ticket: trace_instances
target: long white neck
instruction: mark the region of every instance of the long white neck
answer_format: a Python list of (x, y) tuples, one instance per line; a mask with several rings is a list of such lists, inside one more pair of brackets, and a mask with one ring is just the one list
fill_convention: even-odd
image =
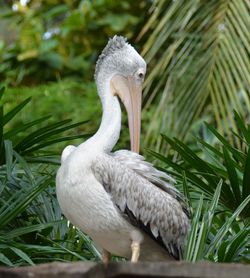
[(110, 152), (118, 141), (120, 135), (121, 123), (121, 110), (118, 98), (110, 93), (110, 89), (109, 80), (97, 82), (97, 86), (98, 92), (101, 97), (103, 112), (101, 124), (98, 130), (95, 135), (85, 142), (91, 145), (89, 146), (98, 149), (100, 149), (105, 152)]

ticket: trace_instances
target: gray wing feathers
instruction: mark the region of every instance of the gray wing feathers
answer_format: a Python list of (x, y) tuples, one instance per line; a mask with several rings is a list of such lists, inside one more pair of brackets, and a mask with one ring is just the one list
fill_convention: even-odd
[(175, 180), (170, 176), (163, 172), (158, 170), (150, 163), (146, 161), (144, 157), (134, 152), (133, 152), (126, 150), (121, 150), (112, 154), (115, 158), (117, 160), (129, 167), (131, 169), (151, 182), (155, 183), (155, 184), (171, 194), (179, 194), (178, 190), (170, 183), (175, 183)]
[(143, 177), (172, 196), (179, 201), (184, 211), (190, 219), (190, 212), (184, 197), (173, 185), (176, 182), (175, 179), (168, 175), (164, 172), (158, 170), (150, 163), (146, 161), (144, 157), (136, 153), (126, 150), (121, 150), (112, 154), (115, 158), (117, 160), (131, 169), (141, 176)]
[(164, 247), (172, 254), (175, 254), (173, 249), (175, 247), (180, 250), (189, 227), (189, 220), (178, 201), (169, 193), (160, 189), (153, 184), (143, 175), (137, 174), (137, 171), (129, 167), (127, 162), (122, 161), (123, 157), (118, 159), (116, 155), (113, 156), (104, 155), (98, 157), (93, 165), (92, 170), (98, 180), (104, 187), (106, 191), (110, 193), (114, 202), (121, 211), (123, 213), (128, 217), (131, 222), (136, 221), (144, 231), (149, 232), (159, 244), (163, 243)]

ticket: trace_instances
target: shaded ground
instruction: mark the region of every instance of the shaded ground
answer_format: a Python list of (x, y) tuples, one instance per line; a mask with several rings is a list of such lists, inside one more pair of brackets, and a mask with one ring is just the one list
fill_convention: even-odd
[(198, 263), (176, 262), (162, 263), (140, 263), (136, 264), (126, 263), (111, 263), (105, 268), (102, 264), (98, 264), (91, 262), (79, 262), (77, 263), (56, 263), (40, 265), (33, 267), (26, 267), (10, 269), (4, 268), (0, 269), (0, 277), (56, 277), (87, 277), (92, 278), (96, 277), (100, 278), (109, 277), (109, 278), (144, 277), (193, 278), (193, 277), (208, 278), (236, 278), (248, 278), (250, 273), (250, 265), (232, 264), (206, 263)]

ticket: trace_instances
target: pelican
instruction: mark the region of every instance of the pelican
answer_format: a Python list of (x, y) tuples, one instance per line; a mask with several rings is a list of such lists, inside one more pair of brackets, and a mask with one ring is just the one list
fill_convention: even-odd
[[(114, 36), (108, 43), (97, 61), (95, 75), (98, 93), (102, 103), (103, 113), (101, 124), (97, 132), (89, 139), (77, 147), (70, 145), (63, 150), (61, 158), (61, 165), (57, 173), (56, 184), (57, 198), (62, 211), (68, 220), (74, 225), (90, 236), (103, 250), (103, 262), (108, 263), (111, 253), (129, 259), (133, 262), (141, 261), (159, 261), (181, 259), (184, 241), (189, 229), (189, 219), (187, 207), (180, 193), (173, 185), (173, 179), (167, 174), (156, 169), (139, 154), (142, 86), (146, 72), (146, 64), (144, 60), (132, 46), (122, 36)], [(119, 100), (123, 102), (127, 112), (130, 132), (131, 150), (122, 150), (112, 153), (113, 148), (119, 139), (121, 127), (121, 110)]]

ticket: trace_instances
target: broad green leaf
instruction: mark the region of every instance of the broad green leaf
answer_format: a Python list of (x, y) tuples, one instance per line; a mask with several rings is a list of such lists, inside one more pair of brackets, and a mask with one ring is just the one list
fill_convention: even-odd
[(49, 228), (54, 226), (57, 224), (65, 222), (67, 220), (59, 220), (49, 223), (44, 223), (22, 227), (17, 228), (11, 231), (6, 235), (1, 235), (1, 238), (4, 239), (8, 240), (12, 239), (16, 237), (20, 237), (20, 236), (24, 235), (37, 231), (41, 231), (41, 230)]
[(233, 222), (240, 214), (243, 210), (249, 203), (250, 199), (250, 194), (238, 207), (232, 215), (231, 217), (227, 219), (227, 220), (217, 233), (215, 237), (213, 239), (211, 243), (208, 248), (207, 252), (207, 256), (215, 251), (222, 242), (224, 237), (228, 231)]
[(7, 258), (9, 257), (7, 257), (2, 253), (0, 253), (0, 261), (4, 264), (8, 266), (13, 266), (12, 262)]
[(225, 253), (223, 261), (226, 262), (232, 262), (237, 256), (237, 254), (244, 245), (247, 246), (249, 245), (249, 239), (250, 229), (248, 228), (245, 229), (240, 231), (234, 238), (230, 240), (230, 244), (228, 249)]
[(88, 121), (84, 121), (77, 123), (65, 126), (63, 125), (72, 120), (66, 120), (61, 122), (50, 125), (32, 133), (25, 138), (17, 145), (15, 149), (16, 149), (20, 152), (22, 152), (25, 150), (38, 143), (41, 143), (42, 140), (47, 140), (51, 137), (59, 134), (63, 132), (79, 126), (87, 122)]
[(69, 120), (64, 120), (56, 123), (50, 124), (31, 133), (22, 139), (23, 140), (16, 145), (18, 146), (15, 146), (15, 149), (19, 152), (24, 149), (36, 143), (36, 142), (40, 142), (41, 135), (42, 136), (46, 138), (48, 133), (52, 132), (52, 134), (56, 133), (56, 129), (72, 121), (68, 119)]
[(6, 140), (4, 141), (5, 153), (6, 168), (7, 176), (8, 180), (10, 180), (13, 164), (13, 151), (12, 142), (8, 140)]
[(10, 198), (8, 203), (0, 209), (0, 228), (4, 227), (5, 226), (11, 221), (19, 214), (24, 211), (31, 202), (46, 188), (51, 184), (51, 180), (50, 178), (43, 181), (30, 191), (29, 192), (25, 192), (25, 190), (22, 190), (22, 192), (18, 192), (11, 198)]
[(209, 144), (203, 140), (197, 137), (195, 137), (195, 141), (196, 140), (206, 148), (210, 150), (214, 155), (215, 156), (222, 158), (223, 158), (223, 153), (216, 148)]
[(37, 150), (41, 149), (45, 147), (47, 147), (53, 144), (61, 142), (68, 141), (76, 139), (83, 138), (85, 139), (91, 136), (93, 134), (78, 134), (80, 135), (70, 136), (66, 136), (61, 138), (50, 140), (46, 140), (44, 143), (35, 145), (35, 146), (22, 152), (24, 154), (31, 153)]
[(191, 199), (188, 187), (187, 179), (186, 176), (185, 171), (182, 172), (183, 182), (183, 190), (186, 201), (187, 199), (188, 205), (191, 209)]
[(220, 182), (218, 184), (212, 200), (209, 208), (207, 212), (208, 227), (211, 227), (212, 223), (213, 217), (217, 208), (221, 192), (223, 182), (222, 181), (221, 179)]
[(21, 132), (23, 132), (32, 127), (49, 119), (52, 116), (46, 116), (41, 118), (30, 122), (19, 126), (4, 133), (4, 139), (9, 139), (15, 136)]
[(241, 131), (244, 137), (248, 143), (249, 145), (250, 143), (250, 130), (246, 127), (244, 119), (235, 111), (234, 112), (234, 116), (240, 131)]
[[(223, 165), (220, 159), (223, 159), (224, 157), (223, 152), (219, 151), (219, 150), (208, 143), (199, 138), (196, 138), (196, 139), (201, 145), (202, 150), (205, 151), (206, 149), (210, 151), (211, 152), (211, 156), (216, 163), (216, 165), (219, 164), (221, 168)], [(242, 166), (237, 163), (236, 161), (232, 160), (230, 161), (232, 162), (234, 167), (238, 169), (240, 171), (242, 170)], [(227, 173), (225, 170), (225, 172), (220, 168), (217, 167), (216, 171), (220, 172), (220, 175), (223, 171), (223, 173)], [(210, 167), (215, 167), (215, 165), (212, 165), (210, 163)]]
[(215, 214), (218, 204), (221, 192), (222, 186), (222, 181), (220, 181), (218, 185), (214, 194), (214, 196), (208, 209), (209, 210), (206, 210), (200, 223), (199, 231), (193, 255), (193, 261), (201, 260), (203, 257), (205, 250), (206, 245), (212, 224), (213, 218)]
[(224, 240), (226, 241), (223, 241), (220, 245), (218, 249), (218, 260), (217, 258), (216, 262), (224, 262), (225, 260), (226, 251), (228, 247), (229, 243), (229, 240)]
[(217, 137), (227, 150), (231, 152), (233, 156), (234, 156), (242, 163), (244, 163), (244, 154), (240, 151), (230, 145), (230, 144), (227, 140), (227, 139), (222, 136), (222, 135), (217, 132), (215, 128), (210, 125), (206, 124), (207, 128)]
[(101, 254), (90, 239), (90, 238), (81, 231), (78, 229), (77, 228), (77, 232), (83, 240), (85, 244), (89, 250), (94, 256), (100, 260), (102, 259), (102, 255)]
[(31, 98), (32, 97), (28, 98), (22, 102), (6, 114), (3, 117), (3, 125), (5, 125), (16, 116), (16, 113), (17, 115), (19, 111), (20, 112), (31, 100)]
[(28, 162), (35, 163), (42, 163), (54, 165), (60, 165), (60, 163), (61, 163), (59, 158), (57, 154), (54, 155), (56, 156), (46, 156), (48, 155), (43, 156), (39, 156), (33, 157), (34, 156), (28, 157), (30, 156), (25, 156), (25, 160)]
[(71, 255), (72, 255), (83, 261), (87, 260), (82, 256), (75, 252), (70, 250), (67, 248), (66, 248), (63, 246), (53, 241), (48, 238), (44, 237), (44, 236), (39, 234), (39, 238), (40, 237), (46, 241), (52, 244), (58, 248), (59, 248)]
[(23, 169), (27, 178), (29, 178), (29, 180), (30, 184), (34, 184), (34, 175), (30, 166), (24, 158), (15, 151), (13, 151), (13, 153), (15, 157), (19, 164)]
[[(213, 195), (216, 187), (219, 182), (220, 178), (216, 173), (213, 166), (211, 168), (210, 164), (200, 158), (187, 146), (183, 143), (176, 139), (174, 141), (167, 137), (168, 136), (163, 135), (164, 140), (170, 144), (172, 148), (176, 150), (186, 163), (196, 170), (192, 176), (192, 182), (194, 183), (195, 180), (194, 177), (196, 175), (202, 176), (208, 182), (202, 184), (202, 188), (200, 182), (195, 183), (199, 188), (201, 187), (203, 191), (207, 192), (211, 195)], [(234, 197), (230, 187), (223, 184), (221, 197), (224, 201), (225, 205), (230, 208), (234, 208), (232, 201)], [(189, 173), (185, 168), (187, 177), (189, 177)]]
[(203, 196), (201, 196), (200, 200), (196, 209), (196, 211), (192, 220), (191, 226), (191, 230), (189, 234), (186, 247), (184, 256), (185, 260), (193, 262), (194, 261), (195, 261), (196, 256), (194, 253), (194, 251), (196, 247), (196, 242), (199, 231), (200, 226), (199, 223), (200, 218), (203, 204)]
[[(147, 148), (147, 152), (160, 160), (164, 162), (169, 166), (176, 170), (176, 172), (182, 173), (180, 172), (185, 171), (187, 179), (197, 186), (197, 187), (202, 189), (207, 195), (211, 196), (212, 194), (211, 188), (201, 179), (199, 178), (195, 175), (181, 166), (166, 157), (162, 156), (162, 155), (151, 150), (148, 150)], [(172, 173), (175, 175), (175, 172)]]
[(28, 253), (33, 252), (37, 253), (38, 254), (52, 254), (54, 258), (55, 256), (53, 255), (58, 254), (63, 254), (66, 252), (60, 248), (56, 247), (51, 244), (52, 245), (47, 245), (23, 243), (15, 243), (15, 247), (16, 247), (23, 250)]
[(31, 265), (35, 265), (28, 255), (20, 249), (19, 249), (15, 247), (10, 247), (11, 250), (18, 256), (25, 261)]
[(245, 164), (243, 175), (242, 194), (242, 198), (245, 198), (250, 195), (250, 147), (248, 150), (246, 159)]
[(238, 178), (237, 173), (235, 169), (234, 165), (230, 156), (226, 148), (224, 147), (223, 146), (224, 159), (228, 174), (228, 175), (230, 182), (231, 187), (234, 194), (235, 199), (235, 203), (238, 204), (241, 202), (241, 190)]
[(181, 156), (195, 168), (201, 173), (206, 173), (210, 174), (206, 176), (206, 178), (210, 184), (210, 186), (216, 186), (217, 182), (218, 184), (218, 179), (216, 176), (216, 174), (212, 168), (210, 167), (208, 163), (206, 163), (201, 159), (187, 146), (177, 139), (176, 140), (176, 149)]

